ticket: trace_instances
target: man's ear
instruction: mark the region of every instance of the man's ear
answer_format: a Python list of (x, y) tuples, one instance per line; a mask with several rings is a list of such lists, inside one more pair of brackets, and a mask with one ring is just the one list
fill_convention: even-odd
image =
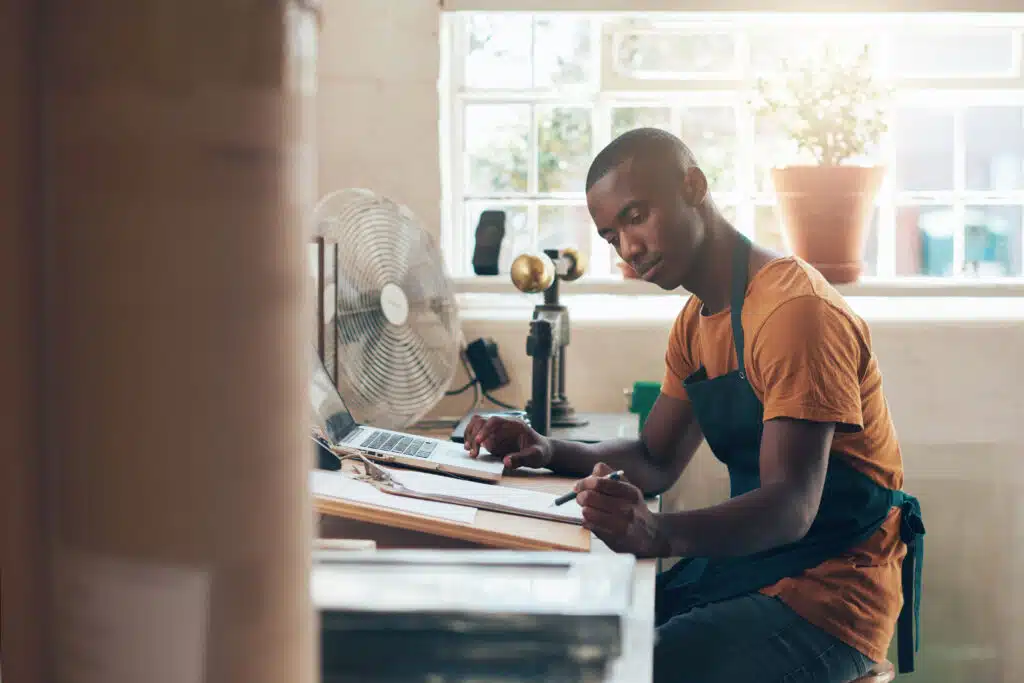
[(707, 195), (708, 189), (707, 178), (699, 167), (692, 166), (685, 171), (683, 181), (683, 195), (688, 205), (692, 207), (698, 207), (703, 203)]

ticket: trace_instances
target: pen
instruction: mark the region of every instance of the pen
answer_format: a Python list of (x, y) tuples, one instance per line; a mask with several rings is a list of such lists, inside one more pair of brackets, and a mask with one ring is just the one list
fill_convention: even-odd
[[(571, 491), (556, 498), (552, 506), (559, 506), (576, 498), (579, 493), (575, 491)], [(605, 476), (604, 479), (618, 480), (624, 475), (624, 471), (620, 470), (611, 473)]]

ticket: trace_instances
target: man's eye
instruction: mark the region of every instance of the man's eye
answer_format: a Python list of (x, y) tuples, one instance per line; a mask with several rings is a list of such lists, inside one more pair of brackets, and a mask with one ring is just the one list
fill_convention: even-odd
[(628, 223), (633, 225), (641, 223), (646, 219), (646, 214), (640, 211), (633, 211), (628, 215), (627, 219)]

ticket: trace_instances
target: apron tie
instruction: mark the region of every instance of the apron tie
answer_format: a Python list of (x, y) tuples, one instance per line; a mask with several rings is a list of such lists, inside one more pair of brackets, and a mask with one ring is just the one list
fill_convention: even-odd
[(914, 654), (920, 647), (920, 610), (925, 529), (920, 505), (917, 499), (902, 492), (897, 492), (902, 500), (898, 502), (901, 512), (900, 535), (907, 548), (907, 553), (903, 561), (902, 572), (902, 584), (904, 603), (898, 618), (897, 646), (900, 674), (914, 672)]

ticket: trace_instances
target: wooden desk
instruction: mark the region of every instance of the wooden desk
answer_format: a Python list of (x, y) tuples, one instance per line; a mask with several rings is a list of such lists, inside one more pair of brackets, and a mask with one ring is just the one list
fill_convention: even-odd
[[(613, 664), (606, 679), (606, 683), (649, 683), (652, 678), (652, 661), (654, 638), (654, 593), (657, 564), (656, 560), (639, 560), (634, 576), (632, 609), (624, 624), (623, 643), (623, 656)], [(479, 547), (468, 539), (457, 540), (433, 535), (423, 532), (408, 532), (367, 522), (356, 524), (352, 521), (329, 517), (321, 517), (321, 536), (327, 538), (353, 538), (375, 540), (380, 548), (432, 547), (437, 549)], [(571, 488), (575, 480), (554, 476), (538, 471), (529, 470), (515, 472), (503, 478), (502, 485), (513, 486), (554, 493), (563, 493)], [(507, 525), (513, 516), (480, 510), (477, 524), (487, 523), (487, 515), (495, 515), (494, 523), (499, 526)], [(568, 525), (517, 517), (516, 522), (526, 528), (538, 525), (553, 524), (562, 528)], [(591, 552), (611, 552), (603, 542), (591, 535)], [(654, 510), (658, 509), (659, 499), (653, 499), (648, 504)]]

